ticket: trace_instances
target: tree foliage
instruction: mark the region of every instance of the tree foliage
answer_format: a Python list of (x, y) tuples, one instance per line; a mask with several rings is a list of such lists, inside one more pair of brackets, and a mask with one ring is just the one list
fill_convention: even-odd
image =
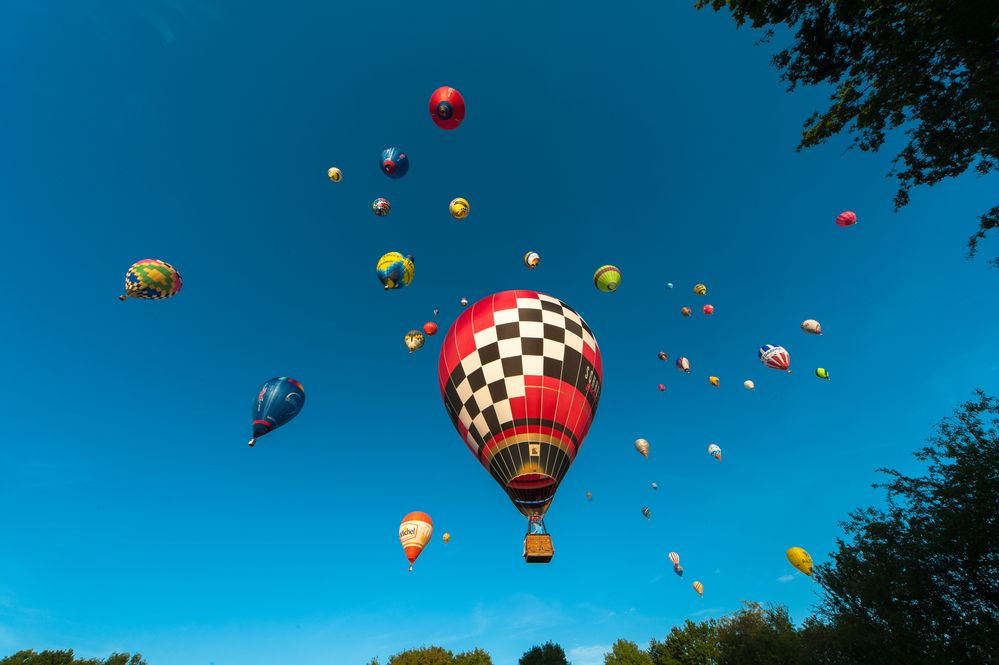
[(640, 648), (636, 643), (621, 639), (612, 646), (611, 652), (605, 654), (605, 665), (652, 665), (652, 661), (648, 653)]
[(565, 652), (561, 646), (550, 641), (540, 646), (535, 646), (525, 652), (519, 660), (519, 665), (569, 665)]
[(74, 651), (72, 649), (61, 651), (48, 651), (36, 652), (32, 650), (23, 650), (0, 660), (0, 665), (148, 665), (140, 654), (114, 653), (106, 659), (79, 659), (75, 657)]
[[(828, 108), (806, 119), (799, 148), (814, 146), (844, 131), (854, 135), (853, 145), (863, 151), (878, 151), (891, 131), (899, 128), (909, 140), (894, 159), (893, 174), (900, 184), (895, 199), (896, 210), (909, 203), (910, 189), (961, 175), (971, 168), (983, 175), (999, 169), (999, 5), (993, 0), (844, 0), (696, 0), (696, 8), (729, 9), (737, 24), (767, 29), (767, 39), (781, 26), (795, 33), (793, 44), (777, 53), (772, 61), (790, 87), (825, 83), (834, 87)], [(999, 204), (979, 216), (979, 229), (969, 240), (969, 255), (975, 254), (980, 240), (999, 226)]]
[(703, 665), (717, 663), (720, 653), (718, 642), (718, 624), (714, 619), (695, 623), (687, 619), (682, 626), (674, 626), (662, 643), (653, 638), (650, 643), (649, 652), (654, 665)]
[(476, 648), (475, 650), (460, 653), (455, 656), (453, 661), (453, 665), (492, 665), (492, 660), (490, 655), (482, 649)]
[(452, 652), (437, 646), (431, 646), (407, 650), (391, 656), (387, 662), (387, 665), (452, 665), (454, 658)]
[(939, 425), (937, 433), (915, 456), (927, 465), (925, 476), (911, 477), (891, 469), (881, 469), (890, 479), (874, 487), (887, 490), (887, 508), (855, 511), (843, 525), (849, 540), (840, 539), (830, 563), (818, 567), (817, 574), (825, 592), (820, 615), (836, 628), (840, 643), (851, 644), (855, 662), (976, 663), (999, 662), (999, 432), (999, 400), (980, 392)]
[(740, 665), (744, 663), (753, 663), (757, 665), (779, 665), (808, 662), (802, 658), (801, 638), (784, 606), (764, 607), (758, 603), (744, 602), (744, 608), (719, 620), (717, 633), (719, 654), (718, 665)]

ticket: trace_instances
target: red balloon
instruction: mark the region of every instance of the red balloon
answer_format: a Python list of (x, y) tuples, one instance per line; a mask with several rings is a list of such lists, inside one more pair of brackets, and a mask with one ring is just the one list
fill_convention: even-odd
[(430, 336), (435, 335), (438, 330), (438, 326), (433, 322), (428, 322), (424, 324), (423, 329), (426, 334)]
[(451, 87), (443, 86), (434, 91), (429, 100), (429, 108), (432, 120), (440, 128), (446, 130), (453, 130), (461, 124), (465, 116), (465, 102), (459, 91)]
[(851, 211), (844, 211), (837, 216), (836, 220), (836, 224), (842, 227), (852, 226), (857, 223), (857, 216), (855, 212)]
[(658, 388), (660, 392), (664, 392), (665, 391), (665, 387), (664, 384), (660, 384), (662, 383), (658, 384)]
[(702, 312), (706, 315), (711, 315), (714, 313), (714, 309), (713, 305), (707, 304), (702, 307)]

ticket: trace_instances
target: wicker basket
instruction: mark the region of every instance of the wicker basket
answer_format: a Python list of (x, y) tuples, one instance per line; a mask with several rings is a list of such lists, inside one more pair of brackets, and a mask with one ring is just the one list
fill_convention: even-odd
[(547, 563), (551, 561), (554, 553), (551, 536), (546, 534), (527, 535), (524, 542), (524, 558), (527, 563)]

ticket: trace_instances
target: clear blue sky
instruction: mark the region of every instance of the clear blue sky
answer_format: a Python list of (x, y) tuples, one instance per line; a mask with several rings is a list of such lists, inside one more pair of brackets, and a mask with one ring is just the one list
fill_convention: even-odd
[[(799, 620), (817, 600), (816, 587), (786, 564), (784, 549), (799, 544), (824, 561), (849, 510), (878, 501), (876, 466), (917, 470), (910, 456), (938, 420), (978, 387), (999, 392), (997, 272), (963, 257), (975, 215), (994, 203), (997, 180), (968, 177), (917, 192), (903, 213), (892, 213), (889, 156), (845, 151), (844, 140), (796, 154), (800, 121), (823, 100), (821, 90), (786, 94), (754, 33), (684, 2), (498, 4), (383, 2), (246, 3), (175, 0), (12, 1), (0, 7), (3, 261), (3, 361), (8, 389), (0, 454), (0, 654), (23, 648), (75, 648), (85, 656), (140, 649), (153, 665), (359, 664), (418, 644), (487, 648), (504, 665), (541, 640), (560, 641), (578, 665), (591, 665), (618, 636), (644, 643), (685, 619), (720, 616), (747, 599), (785, 603)], [(410, 357), (401, 338), (439, 308), (442, 333), (461, 309), (457, 301), (511, 288), (538, 289), (572, 304), (591, 325), (604, 354), (604, 390), (596, 420), (548, 515), (557, 553), (550, 566), (526, 566), (520, 558), (524, 521), (454, 433), (435, 383), (439, 335)], [(251, 403), (262, 382), (282, 374), (304, 382), (308, 402), (297, 420), (248, 449)], [(168, 260), (184, 275), (184, 290), (169, 302), (117, 301), (127, 267), (146, 256)], [(410, 574), (396, 536), (399, 519), (410, 510), (426, 510), (454, 538), (446, 548), (436, 537)], [(443, 133), (428, 119), (427, 97), (439, 84), (459, 87), (470, 105), (461, 129)], [(393, 249), (416, 255), (412, 287), (385, 294), (373, 274), (377, 257)], [(392, 182), (377, 169), (378, 152), (392, 144), (411, 154), (410, 174)], [(792, 355), (793, 375), (764, 369), (755, 356), (761, 343), (783, 344)], [(591, 273), (604, 262), (621, 266), (624, 283), (615, 295), (596, 292)], [(467, 196), (473, 211), (464, 223), (448, 217), (447, 202)], [(680, 306), (716, 305), (715, 317), (680, 318)], [(843, 231), (832, 220), (843, 209), (857, 210), (861, 224)], [(378, 195), (392, 200), (392, 216), (376, 219), (368, 205)], [(541, 253), (541, 267), (529, 273), (520, 262), (527, 249)], [(821, 339), (798, 331), (805, 317), (822, 321)], [(679, 550), (687, 575), (675, 578), (666, 554)], [(682, 376), (671, 363), (678, 354), (690, 357), (694, 372)], [(653, 443), (647, 462), (631, 449), (640, 435)], [(704, 453), (709, 441), (723, 446), (721, 465)], [(324, 177), (330, 164), (344, 169), (339, 186)], [(695, 282), (709, 285), (706, 300), (690, 293)], [(817, 365), (831, 370), (829, 383), (811, 375)], [(703, 600), (689, 586), (696, 578), (706, 586)]]

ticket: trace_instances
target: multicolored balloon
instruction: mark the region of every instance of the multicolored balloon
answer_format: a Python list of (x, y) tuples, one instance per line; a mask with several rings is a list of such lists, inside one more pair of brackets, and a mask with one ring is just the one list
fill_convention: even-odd
[(617, 290), (621, 280), (621, 273), (619, 269), (612, 265), (604, 265), (597, 269), (594, 275), (594, 284), (601, 292), (613, 292)]
[(372, 209), (376, 216), (385, 217), (391, 212), (391, 204), (386, 198), (380, 197), (374, 200), (372, 204)]
[(722, 452), (720, 446), (713, 443), (708, 445), (707, 449), (707, 453), (719, 461), (722, 461)]
[(302, 384), (290, 377), (276, 377), (264, 383), (259, 392), (254, 407), (252, 427), (252, 437), (248, 444), (252, 448), (255, 444), (257, 439), (286, 424), (296, 417), (304, 407), (305, 397), (305, 392)]
[(803, 573), (809, 576), (813, 575), (813, 561), (809, 554), (803, 548), (797, 547), (791, 547), (786, 552), (786, 556), (791, 565)]
[(409, 166), (409, 157), (397, 147), (391, 147), (382, 151), (381, 156), (381, 171), (390, 178), (395, 179), (402, 178), (408, 172)]
[(699, 284), (694, 285), (693, 291), (696, 295), (705, 296), (707, 292), (707, 288), (705, 284)]
[(634, 446), (635, 448), (643, 457), (648, 458), (649, 454), (650, 446), (649, 442), (643, 438), (635, 439)]
[(442, 86), (434, 91), (431, 96), (429, 102), (430, 115), (435, 125), (444, 130), (453, 130), (461, 124), (465, 116), (466, 108), (463, 96), (456, 89), (446, 86)]
[(679, 357), (676, 361), (676, 368), (686, 373), (690, 372), (691, 367), (690, 360), (685, 357)]
[(449, 207), (449, 213), (456, 219), (461, 220), (466, 219), (470, 212), (470, 206), (467, 200), (461, 197), (457, 197), (450, 202)]
[(714, 313), (715, 309), (712, 304), (707, 304), (702, 307), (702, 312), (706, 315), (711, 315)]
[(403, 518), (399, 528), (399, 539), (410, 565), (408, 571), (413, 571), (413, 565), (431, 539), (433, 530), (433, 525), (431, 517), (423, 512), (416, 511), (408, 514)]
[(703, 597), (703, 587), (702, 583), (698, 581), (694, 581), (692, 585), (693, 589), (697, 592), (699, 596)]
[(751, 380), (745, 380), (743, 384), (744, 388), (748, 390), (754, 390), (755, 386), (754, 382)]
[(790, 362), (789, 354), (784, 347), (766, 344), (758, 349), (758, 356), (762, 364), (770, 368), (792, 372), (789, 368)]
[(539, 254), (533, 251), (528, 251), (530, 252), (525, 253), (523, 261), (526, 267), (530, 269), (533, 269), (537, 267), (540, 261), (540, 257)]
[(436, 334), (438, 330), (437, 324), (433, 322), (428, 322), (423, 325), (423, 330), (428, 336), (432, 336)]
[(855, 212), (851, 211), (844, 211), (839, 214), (836, 219), (836, 224), (841, 227), (846, 227), (851, 226), (857, 223), (857, 216)]
[(400, 252), (388, 252), (381, 257), (376, 266), (376, 275), (386, 290), (404, 288), (411, 283), (415, 274), (415, 265), (412, 255), (403, 256)]
[(405, 335), (404, 340), (405, 344), (409, 351), (410, 354), (423, 347), (425, 340), (424, 334), (416, 330), (411, 330)]
[(815, 375), (819, 378), (826, 380), (829, 380), (830, 376), (828, 371), (824, 368), (819, 367), (815, 371)]
[(143, 259), (133, 264), (126, 273), (125, 280), (125, 294), (118, 297), (122, 302), (128, 298), (149, 299), (155, 300), (168, 298), (177, 294), (182, 289), (182, 280), (178, 271), (171, 265), (163, 261), (152, 259)]
[[(474, 456), (504, 490), (514, 505), (534, 526), (545, 515), (560, 484), (588, 433), (601, 394), (602, 362), (599, 347), (589, 327), (575, 310), (554, 297), (528, 290), (511, 290), (488, 296), (461, 313), (442, 341), (438, 367), (439, 385), (447, 413), (459, 435)], [(481, 390), (487, 380), (489, 390)]]
[(332, 182), (339, 183), (342, 179), (342, 172), (340, 168), (334, 167), (330, 167), (327, 172), (328, 177)]
[(803, 331), (810, 334), (822, 335), (821, 326), (818, 321), (811, 319), (802, 322), (800, 326)]

